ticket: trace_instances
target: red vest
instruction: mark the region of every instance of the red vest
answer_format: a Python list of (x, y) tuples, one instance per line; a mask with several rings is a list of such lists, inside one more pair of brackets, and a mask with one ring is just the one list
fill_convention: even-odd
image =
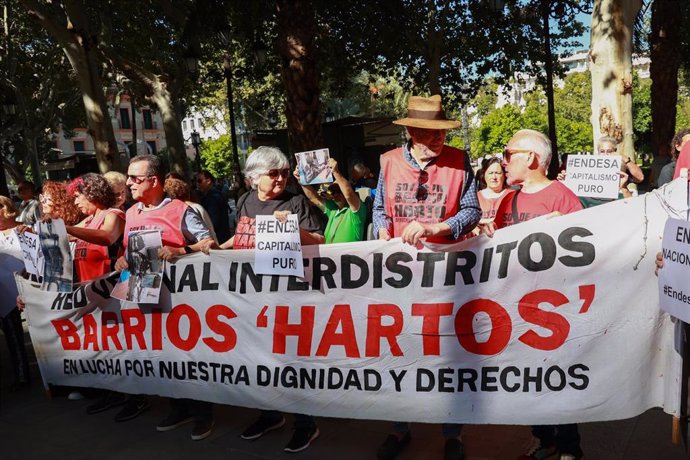
[[(426, 183), (420, 183), (420, 171), (409, 164), (405, 160), (402, 147), (381, 155), (381, 172), (385, 179), (385, 214), (391, 218), (393, 223), (391, 237), (399, 237), (406, 225), (415, 220), (421, 223), (430, 224), (442, 222), (459, 212), (459, 202), (463, 192), (466, 169), (466, 152), (446, 145), (435, 161), (425, 167), (428, 177)], [(427, 241), (437, 243), (451, 243), (464, 239), (464, 236), (457, 240), (447, 236), (427, 238)], [(426, 199), (422, 201), (416, 198), (425, 195)], [(418, 193), (420, 187), (427, 190)]]
[(509, 189), (504, 189), (499, 196), (492, 198), (486, 198), (484, 194), (480, 192), (477, 193), (478, 199), (482, 213), (482, 220), (494, 220), (498, 208), (502, 200), (505, 196), (508, 190)]
[(176, 199), (172, 199), (168, 204), (150, 211), (146, 211), (139, 209), (139, 205), (135, 204), (127, 210), (123, 244), (127, 247), (129, 233), (132, 231), (147, 230), (161, 230), (162, 246), (180, 247), (184, 247), (186, 243), (182, 230), (182, 222), (187, 206), (185, 203)]
[[(77, 275), (77, 280), (81, 282), (93, 279), (101, 276), (111, 271), (111, 260), (109, 255), (108, 246), (99, 245), (87, 242), (83, 240), (77, 240), (75, 248), (74, 264)], [(100, 229), (108, 215), (115, 214), (120, 218), (124, 220), (125, 216), (124, 212), (118, 209), (111, 208), (104, 211), (84, 225), (84, 228), (95, 229)]]

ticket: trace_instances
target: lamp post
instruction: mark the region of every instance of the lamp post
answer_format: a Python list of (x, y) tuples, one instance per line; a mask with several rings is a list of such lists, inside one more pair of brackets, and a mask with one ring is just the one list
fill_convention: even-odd
[(267, 122), (271, 130), (275, 129), (278, 123), (277, 116), (276, 112), (272, 109), (271, 109), (268, 114)]
[(198, 172), (201, 171), (201, 163), (199, 147), (201, 144), (201, 139), (200, 134), (195, 130), (191, 134), (191, 142), (195, 149), (196, 153), (195, 160)]
[(244, 182), (240, 164), (237, 143), (237, 138), (234, 111), (234, 104), (232, 88), (232, 79), (233, 75), (230, 48), (232, 44), (232, 33), (230, 28), (223, 28), (219, 33), (219, 37), (225, 48), (223, 67), (226, 81), (226, 87), (230, 125), (234, 174), (240, 183)]

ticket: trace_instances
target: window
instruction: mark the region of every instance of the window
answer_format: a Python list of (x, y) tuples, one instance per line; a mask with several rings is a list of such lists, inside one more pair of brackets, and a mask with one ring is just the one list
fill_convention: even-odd
[(183, 120), (182, 125), (183, 130), (186, 131), (187, 129), (187, 121), (185, 120)]
[(195, 123), (194, 119), (191, 119), (190, 122), (190, 129), (194, 130), (195, 128)]
[(157, 154), (156, 143), (155, 141), (146, 141), (147, 145), (149, 146), (151, 150), (150, 153), (154, 155), (156, 155)]
[(201, 129), (203, 125), (203, 121), (200, 117), (199, 119), (198, 117), (197, 124), (199, 128), (200, 129)]
[(80, 152), (84, 152), (85, 150), (85, 141), (73, 141), (73, 145), (74, 151), (75, 153)]
[(121, 108), (120, 111), (121, 128), (124, 129), (131, 129), (130, 119), (129, 114), (129, 110), (126, 108)]
[(152, 116), (151, 110), (143, 110), (142, 114), (143, 114), (144, 129), (153, 129), (153, 125)]

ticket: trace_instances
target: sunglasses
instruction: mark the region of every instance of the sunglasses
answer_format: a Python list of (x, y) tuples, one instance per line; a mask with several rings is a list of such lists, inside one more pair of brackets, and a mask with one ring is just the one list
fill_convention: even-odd
[(527, 154), (532, 153), (532, 150), (528, 149), (511, 149), (505, 148), (503, 152), (503, 158), (506, 162), (510, 162), (512, 156), (514, 155), (523, 154)]
[(418, 179), (416, 195), (416, 201), (426, 201), (429, 194), (427, 186), (428, 178), (428, 172), (420, 169), (420, 174)]
[(287, 169), (272, 169), (266, 172), (266, 175), (270, 178), (275, 180), (276, 179), (280, 176), (285, 179), (289, 178), (290, 170), (286, 168)]
[(128, 175), (127, 178), (128, 180), (137, 185), (154, 176), (146, 175)]

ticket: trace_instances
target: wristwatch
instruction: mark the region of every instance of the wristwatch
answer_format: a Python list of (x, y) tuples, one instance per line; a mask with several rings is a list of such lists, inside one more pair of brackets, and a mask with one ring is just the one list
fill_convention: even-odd
[(183, 247), (185, 254), (190, 254), (194, 252), (190, 246), (187, 245)]

